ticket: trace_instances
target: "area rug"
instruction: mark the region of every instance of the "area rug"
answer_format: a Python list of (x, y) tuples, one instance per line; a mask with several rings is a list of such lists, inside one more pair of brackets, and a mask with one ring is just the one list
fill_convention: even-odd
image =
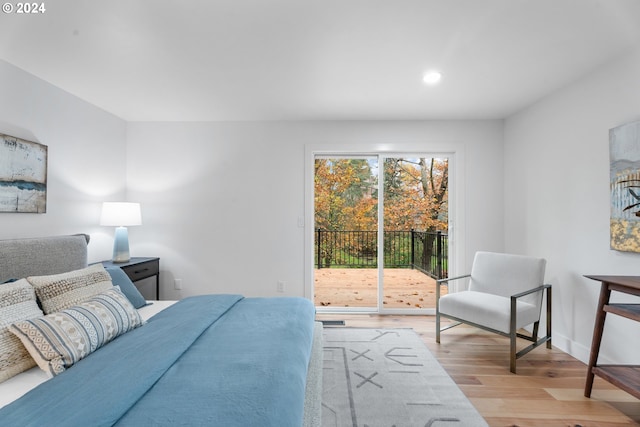
[(488, 425), (474, 407), (425, 346), (420, 337), (411, 329), (370, 329), (335, 327), (325, 327), (323, 331), (324, 342), (322, 416), (322, 427), (387, 427), (460, 426), (471, 427)]

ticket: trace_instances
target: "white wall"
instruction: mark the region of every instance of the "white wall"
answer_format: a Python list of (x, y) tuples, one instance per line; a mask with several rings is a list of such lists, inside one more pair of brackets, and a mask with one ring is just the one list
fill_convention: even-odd
[[(276, 281), (286, 281), (286, 295), (304, 295), (304, 229), (298, 226), (298, 217), (304, 217), (304, 171), (305, 145), (340, 144), (346, 148), (363, 144), (382, 144), (389, 150), (404, 144), (422, 145), (427, 152), (432, 144), (455, 143), (463, 145), (465, 158), (463, 208), (467, 210), (464, 242), (467, 264), (477, 249), (501, 250), (503, 246), (502, 215), (503, 196), (502, 189), (502, 121), (455, 122), (311, 122), (277, 123), (129, 123), (127, 132), (128, 180), (129, 199), (142, 202), (144, 225), (130, 229), (132, 256), (161, 256), (161, 298), (177, 298), (201, 293), (236, 292), (251, 296), (276, 295)], [(173, 278), (182, 278), (184, 288), (181, 292), (173, 289)]]
[[(143, 225), (129, 230), (133, 255), (160, 255), (164, 299), (211, 292), (236, 292), (252, 295), (274, 295), (276, 280), (287, 281), (287, 295), (304, 295), (304, 231), (297, 224), (304, 211), (304, 144), (342, 143), (346, 146), (368, 143), (393, 144), (423, 143), (427, 151), (431, 143), (453, 142), (463, 144), (465, 154), (463, 207), (466, 220), (464, 227), (465, 264), (469, 265), (476, 249), (499, 250), (543, 256), (548, 259), (547, 280), (554, 285), (554, 344), (584, 361), (588, 358), (599, 285), (582, 277), (586, 274), (640, 274), (640, 254), (619, 253), (609, 249), (608, 129), (640, 118), (640, 50), (633, 51), (506, 120), (504, 126), (500, 121), (246, 123), (127, 123), (5, 62), (0, 60), (0, 132), (37, 141), (49, 147), (48, 199), (46, 214), (0, 214), (0, 238), (8, 238), (84, 232), (91, 233), (90, 261), (110, 258), (113, 231), (97, 225), (101, 201), (127, 199), (143, 202)], [(608, 316), (601, 358), (617, 362), (637, 362), (639, 324)], [(173, 278), (183, 278), (184, 291), (173, 291)]]
[[(587, 77), (557, 92), (505, 121), (504, 189), (505, 197), (505, 248), (509, 251), (547, 257), (547, 281), (553, 285), (553, 344), (584, 361), (588, 361), (600, 283), (584, 278), (584, 274), (640, 274), (640, 255), (609, 250), (609, 128), (640, 119), (640, 50), (636, 50), (601, 68)], [(638, 363), (640, 324), (608, 315), (600, 360)]]
[[(503, 142), (502, 121), (240, 123), (127, 123), (5, 62), (0, 60), (0, 132), (40, 142), (49, 148), (47, 214), (0, 214), (0, 238), (39, 236), (83, 232), (91, 234), (90, 262), (110, 258), (114, 230), (98, 225), (101, 201), (130, 200), (143, 202), (143, 225), (129, 229), (132, 256), (161, 256), (162, 298), (174, 298), (211, 292), (236, 292), (248, 295), (276, 295), (276, 281), (286, 281), (286, 295), (304, 295), (304, 229), (298, 226), (298, 219), (304, 216), (304, 145), (343, 144), (347, 147), (363, 144), (383, 144), (390, 150), (403, 145), (423, 146), (427, 152), (434, 145), (453, 143), (463, 147), (465, 163), (463, 172), (465, 193), (459, 206), (467, 213), (460, 242), (466, 250), (462, 265), (470, 265), (473, 253), (479, 249), (502, 250), (504, 239), (502, 228), (502, 186)], [(173, 278), (183, 278), (184, 289), (180, 292), (173, 289)]]
[[(46, 214), (0, 213), (0, 238), (8, 238), (84, 232), (91, 233), (90, 261), (110, 258), (113, 231), (97, 225), (101, 201), (127, 199), (143, 202), (143, 225), (129, 230), (133, 255), (160, 255), (164, 299), (211, 292), (237, 292), (252, 295), (273, 295), (277, 279), (287, 281), (287, 295), (304, 295), (304, 231), (297, 224), (304, 211), (304, 144), (342, 143), (347, 146), (365, 143), (410, 144), (453, 142), (463, 144), (465, 154), (463, 207), (466, 220), (464, 226), (465, 264), (469, 265), (476, 249), (499, 250), (543, 256), (548, 259), (547, 280), (554, 285), (554, 344), (584, 361), (588, 358), (599, 285), (582, 277), (586, 274), (640, 274), (640, 255), (609, 250), (608, 129), (640, 118), (640, 49), (611, 62), (585, 78), (557, 92), (503, 122), (496, 121), (246, 123), (129, 123), (125, 122), (5, 62), (0, 60), (0, 132), (37, 141), (49, 147), (48, 199)], [(615, 362), (637, 362), (639, 324), (608, 316), (601, 357)], [(173, 278), (184, 279), (184, 291), (173, 291)]]
[(90, 261), (111, 258), (113, 230), (98, 226), (101, 201), (122, 199), (126, 194), (126, 164), (125, 160), (126, 130), (125, 122), (5, 62), (0, 59), (0, 132), (40, 143), (48, 146), (47, 212), (43, 214), (11, 213), (0, 213), (0, 239), (79, 233), (91, 233), (92, 239), (89, 249)]

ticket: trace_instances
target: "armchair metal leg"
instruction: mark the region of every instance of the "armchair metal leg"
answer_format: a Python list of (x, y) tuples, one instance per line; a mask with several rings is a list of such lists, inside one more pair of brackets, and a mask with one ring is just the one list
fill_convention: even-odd
[(552, 345), (551, 341), (552, 327), (551, 323), (552, 321), (552, 289), (550, 285), (548, 288), (546, 288), (547, 293), (546, 298), (547, 296), (546, 312), (547, 310), (546, 325), (546, 335), (548, 338), (546, 345), (547, 349), (551, 349)]
[(516, 353), (516, 337), (515, 333), (511, 333), (513, 334), (510, 334), (510, 372), (516, 374), (516, 362), (517, 358)]
[(537, 341), (538, 337), (539, 325), (539, 321), (535, 322), (534, 323), (534, 324), (531, 337), (532, 341)]
[(440, 343), (440, 336), (441, 332), (440, 327), (441, 322), (440, 321), (440, 314), (437, 310), (436, 312), (436, 343)]
[(516, 374), (516, 361), (517, 357), (516, 352), (516, 340), (517, 336), (516, 325), (516, 299), (511, 297), (510, 316), (510, 331), (509, 335), (510, 341), (510, 372)]
[[(539, 321), (534, 323), (532, 334), (531, 337), (518, 334), (516, 330), (516, 299), (512, 296), (511, 303), (511, 312), (510, 331), (509, 335), (510, 339), (510, 371), (515, 374), (516, 372), (516, 360), (538, 346), (546, 342), (546, 347), (551, 350), (551, 311), (552, 307), (551, 300), (551, 285), (544, 285), (547, 295), (546, 332), (546, 336), (538, 340), (539, 325)], [(516, 337), (520, 337), (533, 342), (531, 345), (519, 351), (516, 351)]]

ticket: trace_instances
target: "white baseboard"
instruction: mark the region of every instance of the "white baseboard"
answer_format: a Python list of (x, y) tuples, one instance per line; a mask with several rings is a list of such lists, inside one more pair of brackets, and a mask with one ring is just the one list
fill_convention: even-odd
[[(565, 337), (554, 332), (552, 335), (552, 345), (558, 349), (566, 353), (588, 365), (591, 348), (575, 342)], [(611, 364), (615, 363), (602, 354), (602, 352), (599, 354), (598, 363)]]

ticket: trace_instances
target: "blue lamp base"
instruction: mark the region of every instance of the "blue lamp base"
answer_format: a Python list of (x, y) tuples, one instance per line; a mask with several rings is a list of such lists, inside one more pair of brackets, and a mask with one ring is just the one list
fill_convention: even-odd
[(130, 260), (130, 256), (128, 236), (128, 232), (127, 228), (122, 226), (116, 228), (115, 232), (115, 236), (113, 252), (113, 257), (112, 261), (116, 263), (128, 262)]

